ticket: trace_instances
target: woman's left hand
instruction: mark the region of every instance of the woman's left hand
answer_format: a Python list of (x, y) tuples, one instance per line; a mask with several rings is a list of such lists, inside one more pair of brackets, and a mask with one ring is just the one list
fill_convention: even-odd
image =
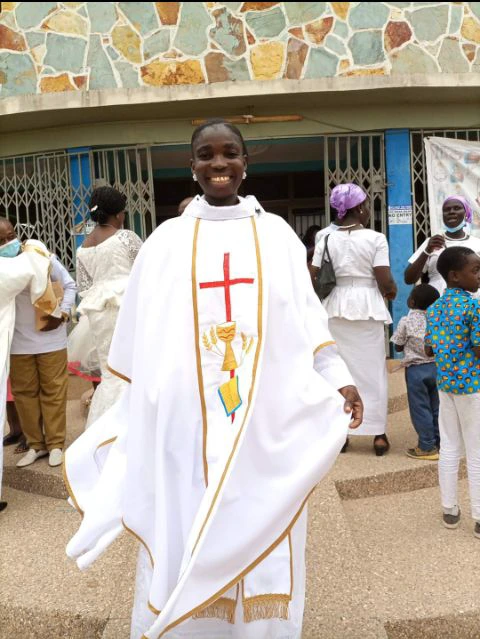
[(364, 409), (362, 400), (355, 386), (350, 385), (339, 389), (340, 394), (344, 397), (345, 401), (344, 406), (344, 411), (347, 413), (351, 413), (352, 421), (348, 427), (354, 429), (362, 425)]

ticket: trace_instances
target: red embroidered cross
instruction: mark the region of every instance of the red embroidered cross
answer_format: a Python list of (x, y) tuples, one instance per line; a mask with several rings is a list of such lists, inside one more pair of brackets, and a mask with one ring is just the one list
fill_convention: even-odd
[(231, 280), (230, 277), (230, 254), (225, 252), (223, 264), (224, 277), (224, 281), (219, 281), (200, 283), (200, 289), (211, 288), (224, 287), (225, 291), (226, 321), (228, 322), (232, 321), (231, 316), (231, 301), (230, 286), (238, 284), (254, 284), (254, 278), (238, 278)]
[[(254, 278), (240, 278), (230, 279), (230, 254), (225, 252), (223, 261), (224, 281), (218, 281), (199, 283), (200, 289), (214, 288), (223, 287), (225, 296), (226, 318), (226, 322), (232, 322), (231, 299), (231, 291), (230, 293), (231, 286), (239, 284), (254, 284)], [(233, 370), (229, 372), (232, 379), (235, 375), (235, 371)], [(232, 424), (236, 415), (234, 412), (232, 415)]]

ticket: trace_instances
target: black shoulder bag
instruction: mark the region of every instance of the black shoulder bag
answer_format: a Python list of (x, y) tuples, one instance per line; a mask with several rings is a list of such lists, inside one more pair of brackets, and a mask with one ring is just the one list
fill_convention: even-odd
[(332, 262), (328, 248), (328, 243), (329, 235), (327, 235), (325, 239), (325, 244), (322, 256), (321, 266), (314, 282), (314, 288), (316, 293), (321, 300), (325, 299), (331, 292), (336, 285), (336, 277)]

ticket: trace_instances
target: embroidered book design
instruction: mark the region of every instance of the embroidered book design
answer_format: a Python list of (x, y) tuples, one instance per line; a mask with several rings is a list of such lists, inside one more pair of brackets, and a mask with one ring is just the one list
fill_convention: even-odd
[[(242, 401), (239, 388), (239, 381), (236, 371), (242, 364), (246, 356), (250, 351), (254, 342), (254, 338), (241, 333), (242, 345), (238, 360), (233, 347), (233, 342), (237, 334), (236, 321), (232, 321), (231, 297), (230, 289), (232, 285), (243, 284), (254, 284), (254, 278), (242, 278), (230, 279), (230, 253), (225, 253), (223, 262), (224, 280), (211, 282), (200, 283), (200, 289), (223, 287), (225, 294), (226, 322), (210, 327), (209, 333), (203, 332), (202, 342), (205, 349), (219, 355), (223, 360), (221, 370), (230, 373), (230, 380), (219, 387), (218, 392), (227, 415), (231, 417), (233, 423), (235, 416), (235, 412), (242, 405)], [(218, 342), (225, 344), (223, 348)]]

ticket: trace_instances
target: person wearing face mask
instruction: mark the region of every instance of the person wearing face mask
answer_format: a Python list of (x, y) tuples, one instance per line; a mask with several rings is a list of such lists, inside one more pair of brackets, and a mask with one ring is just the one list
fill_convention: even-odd
[[(11, 388), (20, 420), (21, 427), (26, 439), (29, 450), (16, 465), (20, 468), (30, 465), (40, 458), (48, 455), (50, 466), (58, 466), (62, 463), (66, 432), (66, 413), (68, 380), (66, 347), (67, 343), (66, 324), (70, 316), (70, 311), (75, 301), (76, 285), (65, 268), (54, 255), (48, 254), (50, 262), (50, 278), (52, 282), (58, 282), (63, 290), (63, 297), (55, 313), (41, 318), (43, 324), (42, 328), (38, 329), (36, 308), (32, 303), (28, 287), (15, 298), (15, 324), (10, 353), (10, 374)], [(34, 250), (38, 243), (36, 240), (27, 240), (22, 247), (23, 251)], [(17, 240), (12, 226), (9, 232), (13, 235), (12, 244)], [(18, 251), (21, 244), (15, 244)]]
[(96, 389), (90, 405), (87, 423), (87, 427), (101, 416), (119, 397), (126, 385), (125, 381), (112, 374), (108, 369), (107, 357), (121, 302), (134, 261), (142, 245), (142, 240), (132, 231), (123, 229), (125, 215), (126, 197), (117, 190), (109, 186), (102, 186), (93, 191), (90, 202), (90, 218), (97, 224), (77, 252), (77, 283), (81, 302), (76, 310), (88, 318), (88, 322), (80, 322), (71, 334), (71, 340), (88, 342), (77, 333), (87, 330), (91, 332), (101, 371), (102, 381)]
[(370, 216), (370, 208), (366, 194), (359, 186), (350, 183), (338, 185), (331, 190), (330, 206), (337, 211), (338, 230), (323, 237), (316, 246), (311, 269), (313, 280), (318, 275), (326, 242), (336, 276), (336, 285), (323, 302), (329, 317), (329, 328), (362, 396), (365, 409), (363, 425), (351, 435), (374, 435), (373, 446), (377, 457), (384, 454), (390, 449), (386, 433), (387, 411), (387, 379), (384, 324), (391, 324), (391, 318), (384, 300), (394, 300), (397, 288), (392, 276), (389, 263), (389, 251), (386, 236), (367, 227)]
[[(28, 291), (31, 304), (43, 312), (48, 314), (58, 312), (57, 301), (53, 293), (49, 279), (50, 258), (46, 248), (39, 242), (32, 243), (21, 252), (21, 246), (11, 223), (5, 218), (0, 218), (0, 374), (0, 429), (2, 433), (5, 422), (7, 391), (7, 381), (9, 370), (9, 353), (15, 322), (15, 298), (23, 291)], [(3, 446), (0, 446), (0, 498), (1, 492), (3, 461)], [(0, 501), (0, 512), (4, 510), (7, 505), (6, 501)]]
[(472, 224), (473, 214), (473, 209), (465, 197), (458, 195), (453, 195), (446, 198), (442, 206), (443, 222), (444, 227), (443, 232), (435, 235), (425, 240), (418, 249), (409, 259), (409, 263), (404, 274), (405, 283), (413, 285), (419, 280), (426, 281), (437, 289), (441, 296), (446, 288), (446, 282), (439, 273), (436, 266), (439, 257), (444, 249), (454, 246), (464, 246), (471, 249), (480, 256), (480, 239), (469, 234), (467, 224)]

